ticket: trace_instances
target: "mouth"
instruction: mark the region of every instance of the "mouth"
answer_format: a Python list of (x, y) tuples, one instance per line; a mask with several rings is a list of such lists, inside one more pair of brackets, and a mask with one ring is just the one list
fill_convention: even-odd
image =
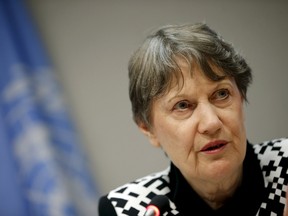
[(217, 141), (215, 141), (207, 143), (200, 151), (203, 152), (209, 152), (207, 153), (212, 152), (210, 153), (214, 152), (217, 152), (222, 149), (226, 146), (228, 142), (227, 141), (219, 140)]

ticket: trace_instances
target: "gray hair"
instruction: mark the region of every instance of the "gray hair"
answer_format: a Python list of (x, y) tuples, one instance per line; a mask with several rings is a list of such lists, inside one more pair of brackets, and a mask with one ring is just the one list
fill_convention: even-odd
[(189, 65), (194, 61), (198, 64), (208, 78), (215, 81), (224, 78), (213, 70), (213, 66), (222, 70), (225, 76), (233, 77), (242, 96), (247, 101), (246, 93), (249, 85), (252, 81), (252, 77), (251, 70), (245, 60), (240, 54), (236, 52), (231, 44), (223, 40), (220, 35), (203, 23), (196, 24), (168, 25), (163, 27), (150, 34), (143, 43), (130, 58), (128, 66), (129, 76), (129, 95), (132, 106), (133, 117), (136, 124), (143, 123), (149, 128), (151, 125), (151, 110), (153, 101), (163, 95), (168, 91), (173, 78), (179, 79), (182, 75), (181, 71), (177, 63), (176, 59), (180, 57), (186, 60)]

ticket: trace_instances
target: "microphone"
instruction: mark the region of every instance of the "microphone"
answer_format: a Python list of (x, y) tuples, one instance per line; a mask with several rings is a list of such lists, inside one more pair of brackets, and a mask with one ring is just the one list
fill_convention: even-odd
[(160, 216), (169, 209), (169, 200), (167, 196), (163, 195), (155, 195), (157, 196), (153, 197), (150, 203), (146, 208), (146, 212), (145, 212), (144, 216)]

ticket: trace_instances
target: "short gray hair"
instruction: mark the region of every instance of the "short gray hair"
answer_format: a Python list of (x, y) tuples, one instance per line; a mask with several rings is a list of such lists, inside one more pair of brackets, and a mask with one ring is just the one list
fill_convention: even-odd
[(151, 110), (153, 101), (168, 91), (173, 78), (179, 79), (182, 75), (176, 60), (178, 58), (184, 58), (191, 67), (193, 60), (197, 63), (203, 71), (206, 76), (212, 80), (219, 81), (222, 77), (213, 70), (213, 65), (222, 70), (225, 76), (233, 77), (242, 96), (247, 101), (246, 93), (249, 85), (252, 81), (252, 77), (251, 70), (243, 57), (237, 52), (236, 52), (231, 44), (223, 40), (219, 34), (203, 23), (197, 23), (195, 24), (168, 25), (161, 28), (152, 33), (146, 38), (141, 46), (134, 52), (129, 61), (128, 67), (129, 75), (129, 95), (132, 107), (133, 119), (137, 124), (142, 123), (149, 127), (151, 126)]

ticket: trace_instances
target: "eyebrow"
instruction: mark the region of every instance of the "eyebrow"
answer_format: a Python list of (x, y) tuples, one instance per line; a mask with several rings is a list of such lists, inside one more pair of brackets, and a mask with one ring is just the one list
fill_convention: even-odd
[[(226, 77), (222, 77), (224, 78), (218, 81), (215, 81), (211, 80), (212, 83), (213, 84), (209, 85), (213, 87), (210, 89), (214, 90), (218, 88), (220, 87), (218, 86), (224, 85), (228, 85), (232, 87), (234, 86), (232, 81), (231, 80), (228, 76), (224, 76)], [(180, 98), (186, 95), (187, 94), (178, 94), (176, 93), (175, 95), (170, 98), (167, 102), (168, 103), (169, 103), (176, 98)], [(178, 91), (178, 92), (182, 92), (180, 91), (182, 90)], [(214, 85), (215, 83), (215, 87)]]

